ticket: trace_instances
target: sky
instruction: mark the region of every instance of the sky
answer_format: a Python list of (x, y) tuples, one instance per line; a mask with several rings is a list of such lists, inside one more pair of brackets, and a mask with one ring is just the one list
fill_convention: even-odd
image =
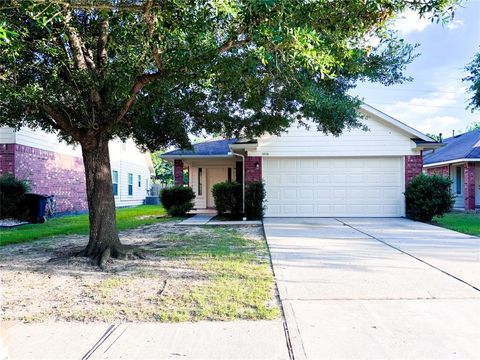
[(407, 68), (405, 74), (413, 78), (412, 82), (386, 87), (380, 84), (370, 83), (360, 83), (351, 93), (359, 96), (364, 102), (425, 133), (437, 134), (442, 133), (444, 138), (452, 136), (452, 130), (456, 134), (465, 132), (466, 128), (474, 122), (480, 121), (480, 111), (473, 113), (466, 107), (470, 96), (467, 91), (469, 84), (461, 80), (465, 75), (464, 66), (469, 63), (480, 49), (480, 0), (469, 0), (455, 11), (454, 19), (447, 24), (432, 23), (429, 19), (419, 19), (415, 13), (405, 13), (392, 25), (407, 42), (420, 44), (416, 51), (419, 55)]

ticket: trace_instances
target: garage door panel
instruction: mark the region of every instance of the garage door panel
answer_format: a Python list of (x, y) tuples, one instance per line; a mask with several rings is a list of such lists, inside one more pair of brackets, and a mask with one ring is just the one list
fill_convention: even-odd
[(403, 208), (403, 173), (402, 158), (334, 158), (324, 159), (320, 158), (278, 159), (264, 159), (264, 178), (266, 183), (267, 199), (267, 205), (266, 216), (402, 216)]

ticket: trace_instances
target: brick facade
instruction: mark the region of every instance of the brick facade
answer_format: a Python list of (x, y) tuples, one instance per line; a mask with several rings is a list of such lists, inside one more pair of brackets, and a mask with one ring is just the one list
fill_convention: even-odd
[(83, 161), (81, 157), (71, 156), (18, 144), (2, 144), (0, 147), (0, 173), (11, 173), (18, 179), (27, 180), (30, 184), (31, 188), (31, 192), (40, 194), (55, 195), (57, 203), (57, 212), (73, 212), (87, 210), (88, 208), (86, 196), (85, 175)]
[(411, 155), (405, 156), (405, 186), (407, 186), (413, 178), (421, 173), (422, 173), (423, 163), (423, 157), (420, 153), (420, 155)]
[(184, 185), (184, 179), (183, 172), (184, 164), (182, 160), (177, 160), (174, 160), (174, 179), (175, 185)]
[(246, 156), (245, 159), (245, 182), (246, 184), (254, 182), (262, 181), (262, 157), (258, 156)]
[(465, 210), (475, 210), (475, 163), (471, 162), (464, 163), (464, 186), (465, 206)]
[(0, 144), (0, 175), (2, 175), (8, 173), (15, 175), (15, 144)]
[(428, 175), (439, 175), (445, 177), (450, 177), (450, 169), (449, 165), (443, 165), (445, 166), (440, 166), (426, 169)]

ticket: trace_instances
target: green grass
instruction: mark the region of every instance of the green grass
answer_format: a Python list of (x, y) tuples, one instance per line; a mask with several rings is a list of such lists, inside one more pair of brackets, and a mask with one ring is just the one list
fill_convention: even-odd
[[(9, 229), (0, 229), (0, 246), (16, 243), (26, 242), (48, 237), (61, 235), (82, 234), (88, 234), (89, 229), (88, 222), (88, 214), (65, 216), (51, 219), (43, 224), (31, 224)], [(117, 226), (119, 230), (124, 230), (134, 228), (142, 225), (146, 225), (169, 219), (166, 215), (166, 212), (162, 206), (156, 205), (143, 205), (141, 206), (117, 209)]]
[(480, 236), (480, 214), (462, 213), (449, 213), (442, 217), (435, 217), (432, 222), (449, 229), (467, 234), (473, 235)]
[(272, 319), (279, 317), (279, 308), (274, 299), (274, 282), (265, 241), (251, 240), (244, 237), (232, 229), (212, 228), (210, 236), (200, 235), (168, 235), (164, 240), (168, 246), (157, 251), (156, 255), (160, 257), (186, 260), (190, 268), (199, 271), (205, 279), (179, 293), (161, 297), (157, 301), (157, 309), (151, 313), (156, 320), (163, 321), (187, 321), (249, 319), (249, 320)]

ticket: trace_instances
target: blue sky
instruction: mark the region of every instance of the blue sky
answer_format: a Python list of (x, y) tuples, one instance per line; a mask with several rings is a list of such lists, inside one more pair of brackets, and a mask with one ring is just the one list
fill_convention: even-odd
[(421, 131), (436, 134), (443, 133), (443, 137), (450, 137), (454, 129), (456, 133), (464, 132), (467, 126), (474, 122), (480, 121), (480, 112), (472, 113), (466, 107), (469, 95), (466, 91), (468, 84), (460, 80), (465, 75), (464, 68), (473, 58), (474, 54), (480, 50), (480, 0), (469, 0), (456, 10), (454, 20), (445, 25), (433, 23), (426, 19), (419, 19), (415, 13), (406, 13), (392, 25), (408, 43), (419, 43), (417, 51), (421, 55), (408, 66), (406, 74), (413, 77), (413, 81), (388, 87), (372, 83), (361, 83), (351, 93), (357, 95), (370, 105)]

